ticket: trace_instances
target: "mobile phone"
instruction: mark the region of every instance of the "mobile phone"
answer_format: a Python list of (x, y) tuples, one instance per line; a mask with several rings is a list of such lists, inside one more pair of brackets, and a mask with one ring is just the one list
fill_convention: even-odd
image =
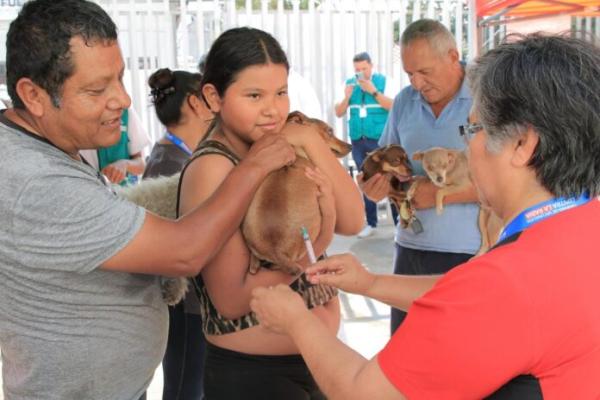
[(362, 72), (357, 73), (355, 75), (357, 80), (358, 79), (364, 79), (364, 73)]

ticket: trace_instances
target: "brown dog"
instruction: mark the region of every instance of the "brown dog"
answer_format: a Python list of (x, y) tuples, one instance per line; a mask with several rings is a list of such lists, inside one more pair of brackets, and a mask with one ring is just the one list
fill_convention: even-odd
[[(296, 161), (293, 165), (271, 173), (260, 186), (250, 206), (242, 226), (242, 232), (252, 254), (249, 270), (254, 273), (259, 269), (261, 260), (273, 263), (273, 269), (279, 268), (292, 274), (298, 273), (300, 267), (298, 262), (306, 253), (300, 227), (305, 226), (313, 240), (318, 236), (321, 226), (321, 216), (317, 198), (318, 189), (315, 183), (306, 177), (304, 173), (306, 166), (313, 166), (303, 149), (295, 148), (298, 156)], [(119, 190), (119, 195), (163, 217), (174, 219), (177, 199), (177, 190), (180, 174), (170, 177), (145, 180), (139, 184)], [(337, 157), (343, 157), (350, 152), (351, 146), (335, 137), (330, 126), (319, 120), (309, 118), (299, 112), (294, 112), (288, 115), (287, 123), (301, 125), (311, 132), (322, 137)], [(183, 289), (172, 289), (174, 283), (180, 283), (179, 287), (184, 287), (185, 279), (165, 278), (168, 284), (162, 284), (168, 304), (175, 304), (183, 294)]]
[[(462, 192), (473, 186), (469, 173), (466, 156), (463, 151), (438, 147), (434, 147), (424, 151), (414, 153), (412, 159), (422, 161), (423, 167), (429, 178), (438, 188), (436, 195), (436, 211), (439, 216), (443, 211), (443, 198), (449, 194)], [(482, 239), (480, 248), (476, 255), (484, 254), (498, 239), (502, 226), (502, 221), (495, 215), (491, 209), (480, 204), (480, 209), (478, 223)], [(416, 187), (416, 185), (410, 188), (413, 192)]]
[[(274, 264), (273, 269), (280, 269), (291, 274), (296, 274), (301, 271), (298, 262), (306, 253), (300, 229), (305, 226), (311, 239), (318, 237), (321, 227), (321, 215), (317, 198), (318, 186), (304, 175), (305, 167), (314, 167), (302, 148), (296, 148), (297, 158), (294, 164), (271, 173), (262, 183), (254, 196), (242, 225), (242, 233), (252, 254), (249, 270), (253, 273), (257, 272), (262, 260)], [(179, 174), (171, 177), (146, 180), (137, 185), (120, 191), (120, 195), (164, 217), (175, 218)], [(337, 157), (343, 157), (349, 153), (352, 146), (336, 138), (331, 127), (322, 121), (310, 118), (297, 111), (289, 115), (286, 123), (301, 125), (311, 132), (322, 137)]]
[(400, 212), (400, 222), (405, 229), (410, 223), (414, 211), (410, 203), (406, 201), (406, 193), (412, 174), (412, 168), (406, 152), (401, 146), (392, 144), (377, 149), (369, 153), (360, 167), (365, 181), (369, 179), (377, 173), (389, 176), (390, 182), (390, 190), (387, 196)]
[[(305, 226), (311, 239), (315, 239), (320, 233), (322, 219), (318, 202), (318, 189), (315, 183), (305, 176), (305, 167), (315, 167), (302, 148), (296, 148), (297, 161), (292, 165), (273, 172), (263, 181), (252, 200), (242, 225), (242, 233), (252, 254), (249, 269), (251, 273), (257, 272), (262, 262), (266, 261), (272, 263), (272, 267), (294, 275), (299, 273), (302, 269), (298, 262), (307, 253), (301, 234), (301, 228)], [(337, 157), (343, 157), (350, 152), (351, 146), (335, 137), (330, 126), (320, 120), (309, 118), (299, 112), (293, 112), (288, 116), (287, 124), (300, 124), (312, 133), (322, 137)]]

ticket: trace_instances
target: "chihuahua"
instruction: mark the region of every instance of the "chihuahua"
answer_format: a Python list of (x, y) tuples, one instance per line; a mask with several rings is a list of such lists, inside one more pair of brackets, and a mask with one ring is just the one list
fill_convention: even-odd
[[(473, 184), (469, 174), (466, 155), (463, 151), (438, 147), (434, 147), (427, 150), (414, 153), (412, 158), (422, 162), (423, 167), (432, 183), (438, 187), (435, 202), (437, 215), (440, 215), (443, 211), (443, 198), (451, 194), (462, 192), (469, 189)], [(502, 227), (502, 222), (498, 216), (489, 208), (480, 204), (480, 210), (478, 220), (478, 224), (481, 235), (481, 245), (476, 256), (485, 253), (498, 240)]]
[(388, 176), (390, 180), (390, 190), (387, 196), (391, 202), (395, 205), (400, 214), (400, 220), (402, 227), (406, 228), (410, 223), (413, 218), (414, 211), (409, 201), (406, 200), (406, 194), (412, 175), (412, 168), (409, 159), (405, 150), (399, 145), (392, 144), (376, 149), (368, 154), (360, 167), (365, 181), (369, 179), (377, 173), (383, 174)]

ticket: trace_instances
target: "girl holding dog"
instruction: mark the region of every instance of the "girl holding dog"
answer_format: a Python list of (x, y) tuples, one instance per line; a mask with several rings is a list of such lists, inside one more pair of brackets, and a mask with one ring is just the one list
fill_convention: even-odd
[[(360, 231), (364, 217), (361, 196), (354, 183), (321, 138), (288, 125), (284, 128), (289, 110), (287, 90), (288, 61), (278, 42), (269, 34), (253, 28), (237, 28), (225, 32), (214, 43), (206, 59), (202, 93), (215, 118), (206, 141), (201, 144), (183, 174), (180, 189), (179, 214), (183, 215), (210, 197), (236, 165), (248, 152), (251, 144), (263, 136), (284, 134), (289, 142), (304, 149), (317, 168), (305, 173), (320, 187), (319, 203), (323, 217), (321, 233), (314, 243), (315, 252), (322, 255), (334, 232), (350, 235)], [(328, 287), (312, 286), (303, 275), (299, 278), (274, 270), (262, 268), (255, 274), (248, 274), (250, 254), (239, 229), (203, 269), (201, 275), (195, 279), (195, 289), (200, 297), (203, 311), (203, 328), (208, 342), (204, 380), (206, 397), (210, 399), (319, 399), (324, 398), (293, 343), (286, 337), (271, 333), (259, 325), (249, 306), (252, 289), (284, 283), (304, 295), (311, 310), (333, 333), (337, 332), (340, 319), (339, 304), (335, 291)], [(308, 265), (308, 260), (301, 260), (301, 264)]]

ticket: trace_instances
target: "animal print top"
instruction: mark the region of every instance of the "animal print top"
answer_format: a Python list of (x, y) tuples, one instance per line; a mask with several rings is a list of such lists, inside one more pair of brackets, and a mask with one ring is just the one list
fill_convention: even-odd
[[(252, 312), (235, 319), (228, 319), (221, 315), (212, 302), (202, 278), (200, 274), (192, 279), (193, 286), (200, 300), (203, 330), (206, 335), (220, 335), (235, 332), (258, 325), (258, 320)], [(309, 282), (304, 273), (299, 278), (290, 285), (290, 288), (301, 295), (305, 303), (309, 309), (318, 306), (323, 305), (337, 295), (337, 290), (329, 286), (321, 285), (314, 285)], [(221, 143), (213, 140), (206, 140), (200, 144), (184, 168), (181, 174), (177, 200), (177, 211), (179, 208), (179, 202), (181, 183), (185, 170), (193, 160), (201, 156), (209, 154), (218, 154), (228, 158), (235, 166), (240, 162), (239, 158)]]

